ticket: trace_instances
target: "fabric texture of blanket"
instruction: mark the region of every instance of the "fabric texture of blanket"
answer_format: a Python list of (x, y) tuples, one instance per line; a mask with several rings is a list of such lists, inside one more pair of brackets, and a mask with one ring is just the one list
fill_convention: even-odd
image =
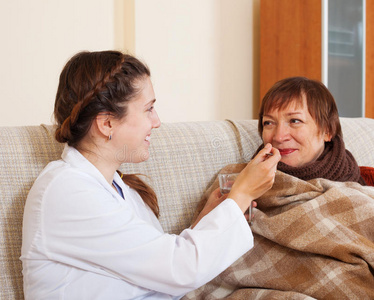
[[(254, 219), (252, 227), (255, 242), (254, 247), (220, 275), (202, 287), (186, 295), (183, 299), (318, 299), (374, 299), (374, 188), (351, 182), (336, 182), (321, 178), (305, 181), (278, 171), (272, 189), (256, 200), (259, 205), (254, 210)], [(219, 173), (239, 172), (246, 164), (228, 166)], [(217, 179), (205, 195), (218, 186)], [(203, 198), (201, 207), (207, 201)]]

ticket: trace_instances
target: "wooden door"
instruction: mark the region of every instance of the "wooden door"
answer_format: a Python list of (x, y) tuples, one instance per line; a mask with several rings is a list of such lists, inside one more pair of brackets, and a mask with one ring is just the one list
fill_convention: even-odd
[[(260, 98), (261, 100), (269, 88), (277, 81), (284, 78), (292, 76), (305, 76), (312, 79), (321, 80), (322, 73), (321, 70), (322, 63), (321, 59), (322, 33), (322, 8), (321, 0), (261, 0), (260, 5)], [(365, 117), (374, 118), (374, 0), (366, 0), (366, 21), (365, 96)]]
[(369, 118), (374, 118), (374, 0), (367, 0), (366, 3), (366, 50), (365, 48), (366, 53), (365, 80), (366, 80), (365, 85), (365, 116)]
[(261, 0), (260, 9), (260, 97), (262, 98), (270, 87), (277, 81), (284, 78), (292, 76), (305, 76), (311, 79), (321, 80), (321, 45), (322, 37), (321, 14), (321, 0)]

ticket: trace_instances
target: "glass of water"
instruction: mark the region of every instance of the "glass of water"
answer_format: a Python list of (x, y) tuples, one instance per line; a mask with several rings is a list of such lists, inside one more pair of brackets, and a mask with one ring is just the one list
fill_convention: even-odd
[[(234, 182), (239, 174), (240, 173), (229, 173), (225, 174), (218, 174), (220, 189), (222, 196), (223, 194), (227, 194), (229, 193)], [(251, 204), (249, 207), (248, 211), (249, 217), (248, 222), (251, 226), (252, 224), (252, 214), (253, 202), (251, 202)]]

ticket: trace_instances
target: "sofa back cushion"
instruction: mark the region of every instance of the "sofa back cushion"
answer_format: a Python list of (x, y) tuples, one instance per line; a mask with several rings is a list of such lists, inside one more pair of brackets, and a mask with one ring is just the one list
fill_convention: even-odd
[(0, 299), (23, 299), (23, 290), (22, 267), (19, 257), (21, 248), (23, 208), (28, 192), (39, 173), (49, 161), (59, 159), (62, 150), (62, 146), (56, 143), (50, 133), (51, 128), (43, 126), (29, 126), (25, 127), (4, 127), (0, 128), (0, 179), (1, 183), (0, 190), (0, 268)]

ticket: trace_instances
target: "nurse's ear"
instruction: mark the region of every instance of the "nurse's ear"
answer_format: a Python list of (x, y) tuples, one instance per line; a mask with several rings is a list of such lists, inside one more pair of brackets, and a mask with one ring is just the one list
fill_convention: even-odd
[(94, 121), (95, 125), (98, 130), (98, 131), (105, 139), (110, 140), (112, 139), (113, 128), (112, 124), (113, 122), (113, 118), (112, 114), (103, 112), (105, 113), (102, 113), (98, 114)]

